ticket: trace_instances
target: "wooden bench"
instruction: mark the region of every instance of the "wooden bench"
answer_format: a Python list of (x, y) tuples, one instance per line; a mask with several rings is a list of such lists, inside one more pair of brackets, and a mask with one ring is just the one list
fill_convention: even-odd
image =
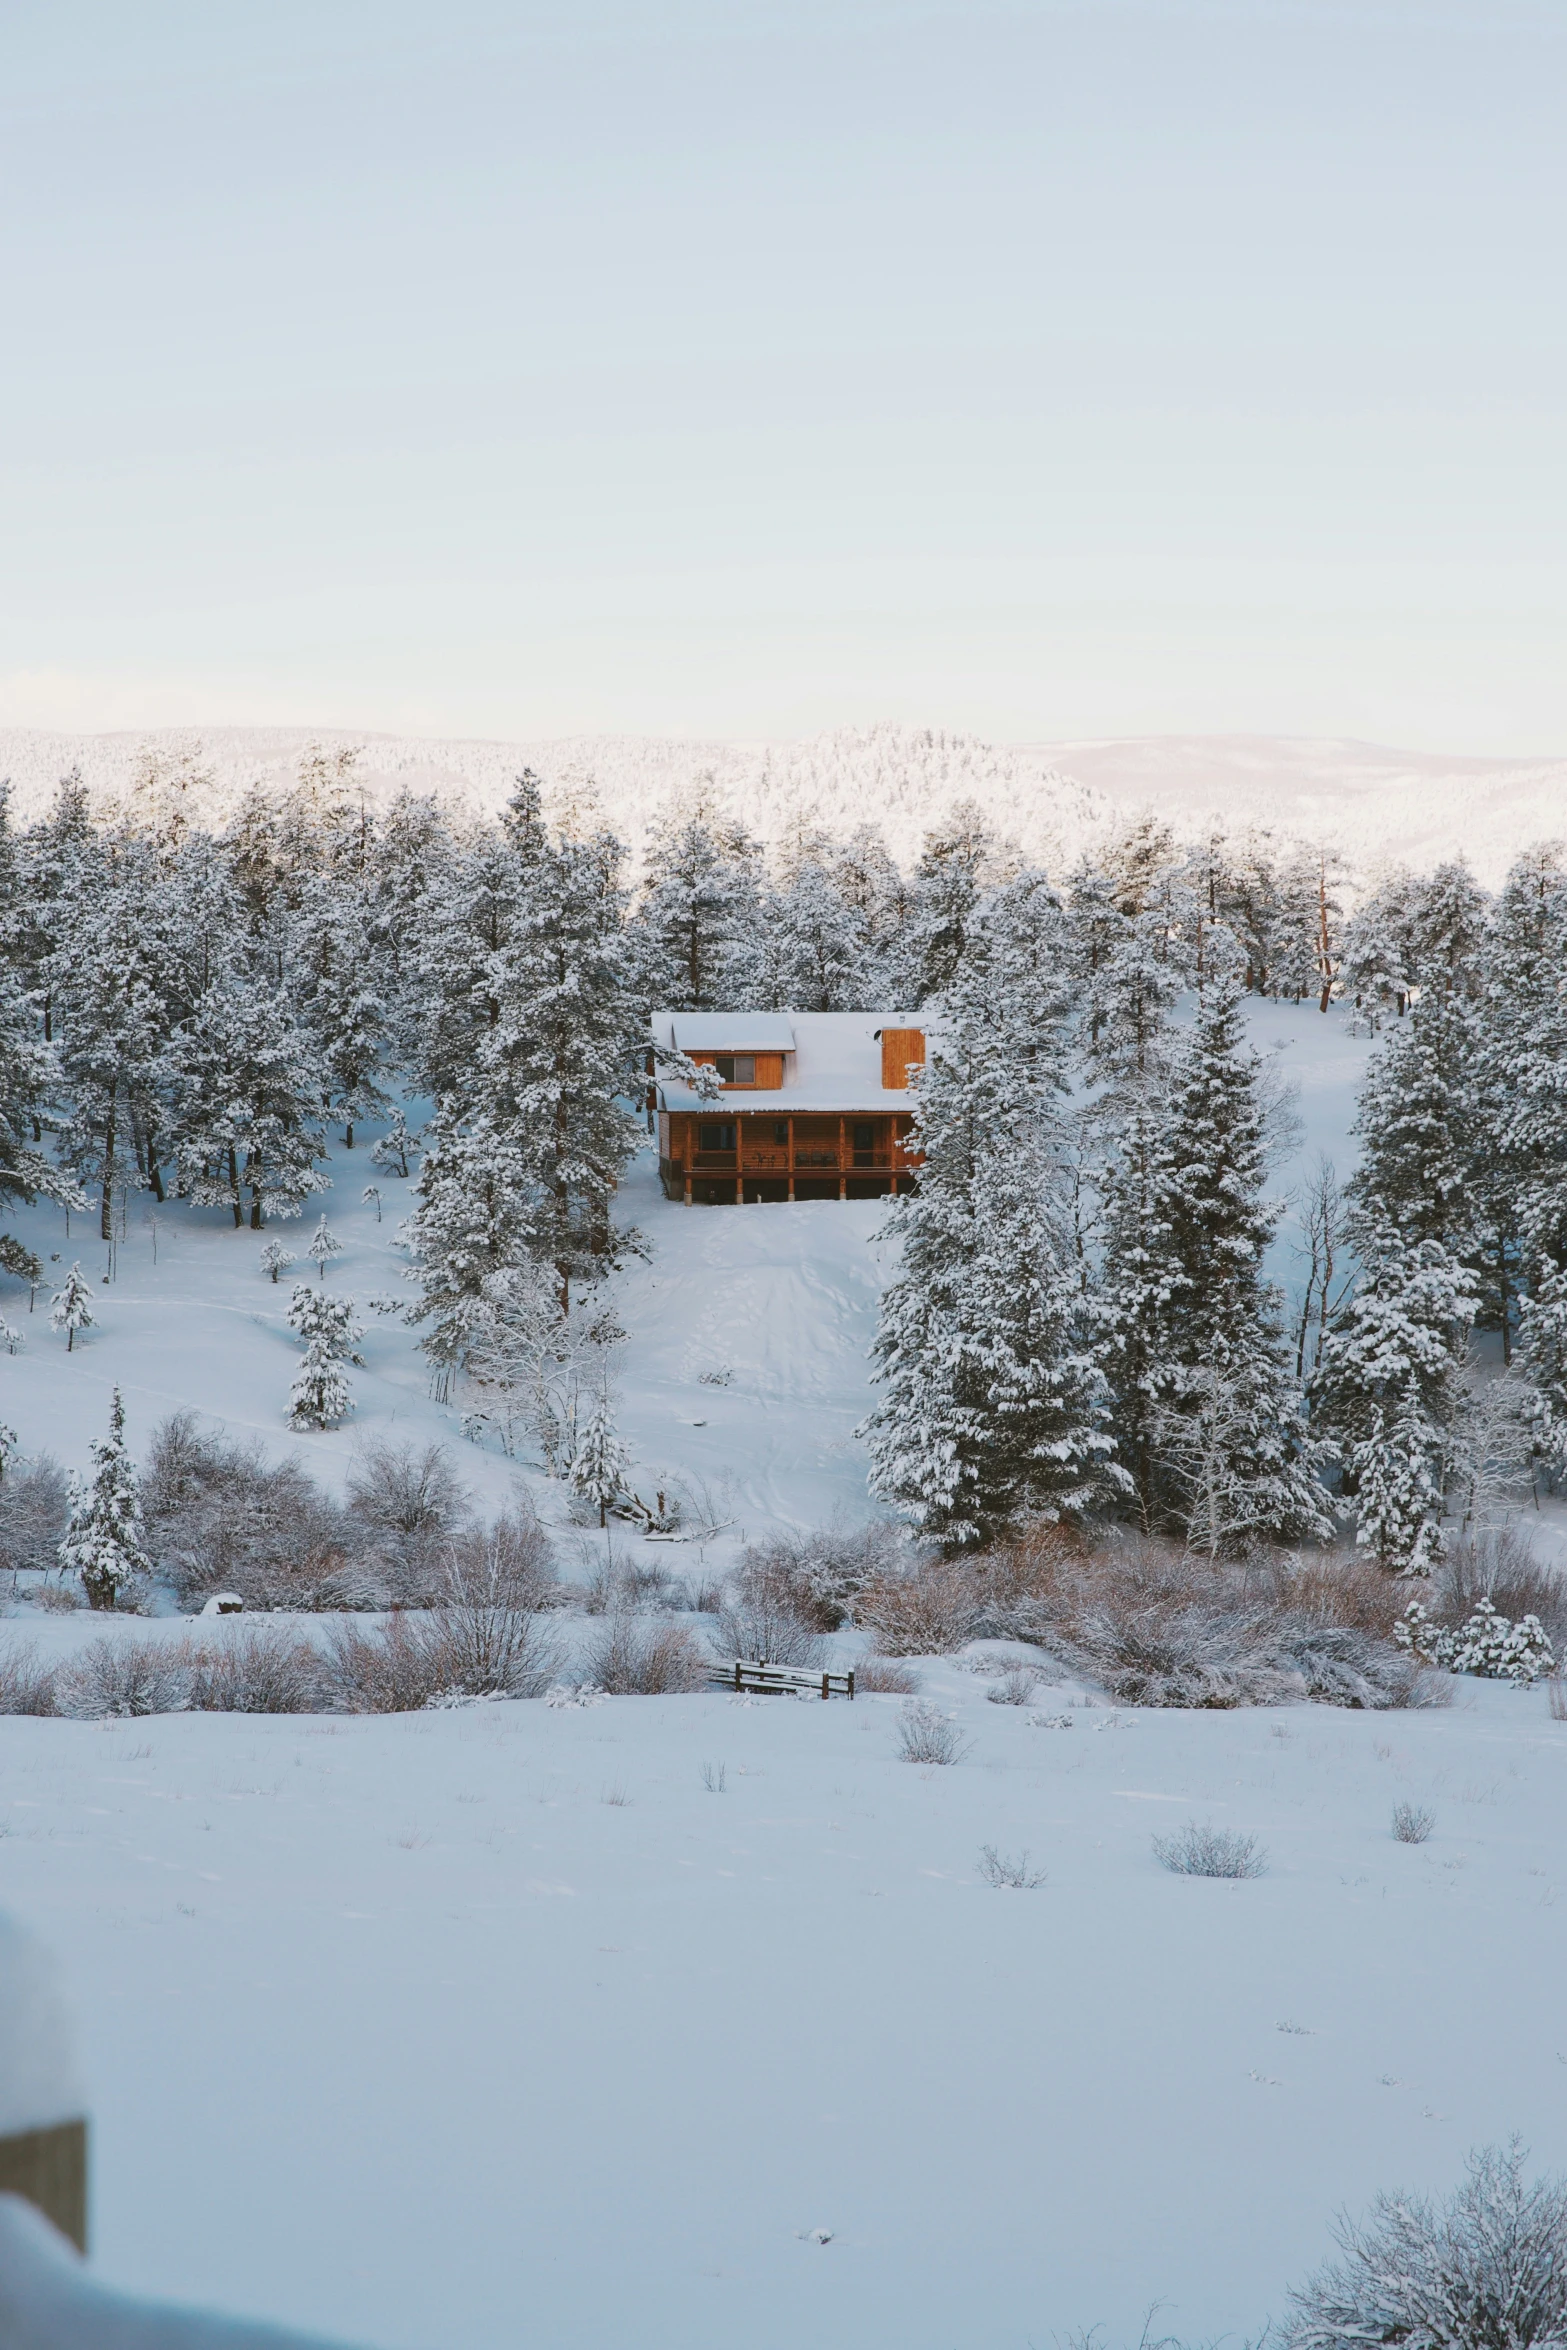
[(836, 1695), (853, 1700), (855, 1694), (853, 1669), (843, 1673), (777, 1666), (760, 1662), (736, 1659), (733, 1663), (715, 1663), (711, 1669), (714, 1678), (741, 1694), (785, 1694), (801, 1696), (819, 1696), (824, 1702)]

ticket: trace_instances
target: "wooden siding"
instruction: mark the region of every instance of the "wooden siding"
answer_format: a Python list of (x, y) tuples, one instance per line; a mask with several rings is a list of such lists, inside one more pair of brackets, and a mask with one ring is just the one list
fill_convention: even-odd
[(916, 1171), (920, 1158), (908, 1145), (911, 1114), (878, 1112), (783, 1113), (776, 1110), (739, 1112), (726, 1099), (704, 1113), (666, 1113), (660, 1127), (660, 1162), (666, 1193), (691, 1199), (693, 1184), (702, 1185), (705, 1197), (715, 1185), (742, 1197), (746, 1183), (781, 1186), (782, 1196), (795, 1197), (797, 1180), (811, 1187), (811, 1197), (824, 1182), (846, 1198), (850, 1179), (879, 1181), (893, 1187)]
[(882, 1061), (882, 1086), (884, 1090), (906, 1090), (909, 1085), (908, 1069), (911, 1065), (923, 1066), (926, 1057), (924, 1032), (917, 1028), (886, 1028), (881, 1031)]
[[(725, 1081), (726, 1092), (753, 1090), (776, 1091), (782, 1089), (784, 1056), (781, 1052), (758, 1052), (750, 1056), (754, 1060), (755, 1075), (749, 1086), (735, 1081)], [(693, 1052), (689, 1057), (696, 1065), (713, 1066), (721, 1058), (731, 1059), (736, 1056), (707, 1051)]]

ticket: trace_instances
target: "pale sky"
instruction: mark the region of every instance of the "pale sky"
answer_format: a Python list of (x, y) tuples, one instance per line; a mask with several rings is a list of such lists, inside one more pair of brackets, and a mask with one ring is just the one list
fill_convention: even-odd
[(0, 13), (0, 724), (92, 727), (281, 722), (496, 736), (608, 731), (779, 738), (886, 717), (1015, 740), (1170, 731), (1341, 734), (1460, 752), (1567, 752), (1567, 452), (1564, 448), (1567, 14), (1560, 0), (766, 0), (9, 0)]

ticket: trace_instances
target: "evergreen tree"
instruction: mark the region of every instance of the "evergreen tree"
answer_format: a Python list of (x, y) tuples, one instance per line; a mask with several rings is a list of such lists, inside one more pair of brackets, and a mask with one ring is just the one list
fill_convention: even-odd
[(1474, 1025), (1464, 1006), (1439, 996), (1422, 1001), (1371, 1057), (1362, 1087), (1354, 1130), (1362, 1143), (1361, 1163), (1345, 1188), (1356, 1213), (1372, 1227), (1391, 1222), (1407, 1243), (1435, 1239), (1469, 1262), (1480, 1251), (1480, 1211), (1474, 1184), (1477, 1138), (1473, 1109), (1476, 1082)]
[(1274, 973), (1274, 992), (1297, 1003), (1316, 995), (1320, 1012), (1327, 1013), (1338, 983), (1344, 943), (1344, 916), (1338, 892), (1341, 878), (1340, 862), (1332, 850), (1302, 848), (1287, 859), (1280, 873)]
[(1061, 1109), (1066, 953), (1060, 908), (1040, 876), (1025, 875), (968, 924), (965, 952), (940, 1007), (916, 1096), (915, 1145), (923, 1155), (918, 1191), (895, 1206), (892, 1225), (902, 1242), (900, 1269), (883, 1296), (873, 1356), (882, 1396), (861, 1430), (872, 1450), (872, 1488), (920, 1529), (954, 1548), (979, 1543), (1024, 1510), (1053, 1517), (1080, 1512), (1112, 1481), (1100, 1379), (1084, 1324), (1072, 1251)]
[(151, 1563), (142, 1545), (139, 1482), (125, 1441), (123, 1404), (118, 1386), (113, 1390), (108, 1438), (92, 1442), (94, 1467), (90, 1480), (72, 1479), (70, 1519), (58, 1553), (62, 1570), (79, 1575), (91, 1608), (111, 1611), (135, 1577), (151, 1573)]
[(340, 1424), (353, 1407), (349, 1387), (339, 1359), (324, 1341), (312, 1340), (290, 1387), (288, 1422), (296, 1428), (330, 1429)]
[(157, 1088), (164, 1029), (146, 901), (154, 885), (145, 856), (133, 856), (122, 873), (105, 875), (61, 921), (60, 943), (51, 959), (50, 981), (60, 1037), (57, 1048), (71, 1107), (64, 1137), (64, 1157), (73, 1170), (99, 1191), (99, 1237), (111, 1240), (114, 1193), (139, 1175), (137, 1136), (158, 1124)]
[(1145, 1524), (1181, 1530), (1195, 1544), (1215, 1550), (1242, 1549), (1259, 1539), (1289, 1540), (1329, 1530), (1300, 1397), (1284, 1361), (1277, 1291), (1263, 1279), (1262, 1263), (1280, 1208), (1262, 1197), (1266, 1174), (1265, 1115), (1257, 1055), (1242, 1041), (1238, 966), (1214, 969), (1191, 1029), (1177, 1047), (1162, 1103), (1140, 1102), (1129, 1132), (1133, 1150), (1110, 1175), (1101, 1292), (1105, 1366), (1116, 1400), (1116, 1431)]
[(934, 999), (954, 983), (964, 957), (969, 931), (977, 918), (986, 888), (1000, 881), (1015, 864), (1015, 854), (995, 837), (977, 804), (967, 800), (953, 807), (945, 823), (928, 833), (911, 884), (907, 919), (899, 943), (894, 993), (899, 1008), (915, 1009)]
[(1396, 869), (1362, 900), (1346, 927), (1340, 978), (1342, 992), (1354, 1007), (1354, 1026), (1374, 1035), (1392, 1019), (1402, 1018), (1408, 1009), (1413, 984), (1409, 940), (1409, 914), (1416, 885), (1409, 873)]
[(1463, 860), (1442, 863), (1428, 879), (1414, 886), (1406, 919), (1409, 965), (1414, 981), (1424, 996), (1471, 999), (1480, 992), (1489, 902)]
[(420, 1344), (432, 1363), (437, 1398), (447, 1402), (476, 1348), (489, 1339), (498, 1318), (504, 1318), (517, 1275), (532, 1264), (536, 1238), (529, 1164), (511, 1127), (480, 1110), (466, 1115), (454, 1101), (444, 1104), (427, 1130), (427, 1146), (415, 1182), (416, 1206), (402, 1229), (411, 1255), (410, 1278), (418, 1282), (422, 1296), (409, 1310), (408, 1320), (425, 1326)]
[(608, 1393), (602, 1391), (584, 1427), (570, 1471), (570, 1481), (574, 1489), (598, 1509), (600, 1527), (607, 1525), (607, 1508), (625, 1489), (630, 1460), (616, 1433)]
[(787, 886), (766, 900), (763, 911), (767, 942), (768, 977), (756, 992), (759, 1008), (824, 1012), (871, 1008), (867, 988), (866, 938), (859, 915), (842, 897), (826, 864), (809, 856), (796, 864)]
[(1367, 1433), (1353, 1449), (1349, 1459), (1359, 1496), (1356, 1543), (1371, 1550), (1386, 1568), (1403, 1575), (1428, 1575), (1443, 1555), (1443, 1493), (1439, 1464), (1440, 1440), (1413, 1387), (1407, 1387), (1392, 1401), (1391, 1416), (1382, 1404), (1373, 1404)]
[(650, 834), (634, 941), (638, 979), (646, 1000), (657, 1007), (689, 1011), (741, 1008), (747, 1001), (760, 918), (760, 852), (754, 842), (700, 801), (695, 808), (660, 820)]
[(292, 927), (290, 962), (295, 1002), (325, 1078), (324, 1109), (343, 1124), (345, 1148), (353, 1148), (355, 1124), (379, 1115), (391, 1105), (381, 1080), (388, 1023), (376, 986), (368, 919), (358, 896), (333, 879), (323, 878), (309, 884)]
[(202, 996), (191, 1019), (173, 1040), (167, 1058), (172, 1094), (172, 1121), (182, 1190), (197, 1204), (227, 1206), (237, 1230), (245, 1221), (244, 1193), (249, 1192), (249, 1224), (259, 1230), (269, 1217), (297, 1217), (308, 1197), (330, 1186), (316, 1165), (325, 1152), (324, 1138), (314, 1122), (323, 1092), (318, 1062), (281, 996), (267, 985), (227, 971)]
[(323, 1212), (305, 1248), (305, 1256), (316, 1265), (318, 1281), (324, 1283), (328, 1263), (342, 1252), (342, 1245), (329, 1227)]
[(330, 1296), (304, 1283), (293, 1289), (287, 1316), (291, 1329), (308, 1346), (320, 1347), (331, 1360), (363, 1364), (363, 1357), (355, 1351), (357, 1341), (364, 1333), (354, 1317), (354, 1302), (351, 1297)]
[(76, 1332), (95, 1326), (95, 1317), (92, 1310), (93, 1293), (78, 1261), (71, 1266), (60, 1291), (51, 1298), (50, 1323), (55, 1332), (64, 1331), (67, 1337), (67, 1352), (73, 1351)]

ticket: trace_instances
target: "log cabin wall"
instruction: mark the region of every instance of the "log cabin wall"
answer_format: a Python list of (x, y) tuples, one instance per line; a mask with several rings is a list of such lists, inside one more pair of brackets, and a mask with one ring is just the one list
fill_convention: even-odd
[(660, 1173), (666, 1195), (693, 1204), (730, 1204), (811, 1198), (865, 1198), (912, 1188), (919, 1155), (908, 1146), (911, 1113), (743, 1111), (726, 1097), (703, 1112), (660, 1114)]

